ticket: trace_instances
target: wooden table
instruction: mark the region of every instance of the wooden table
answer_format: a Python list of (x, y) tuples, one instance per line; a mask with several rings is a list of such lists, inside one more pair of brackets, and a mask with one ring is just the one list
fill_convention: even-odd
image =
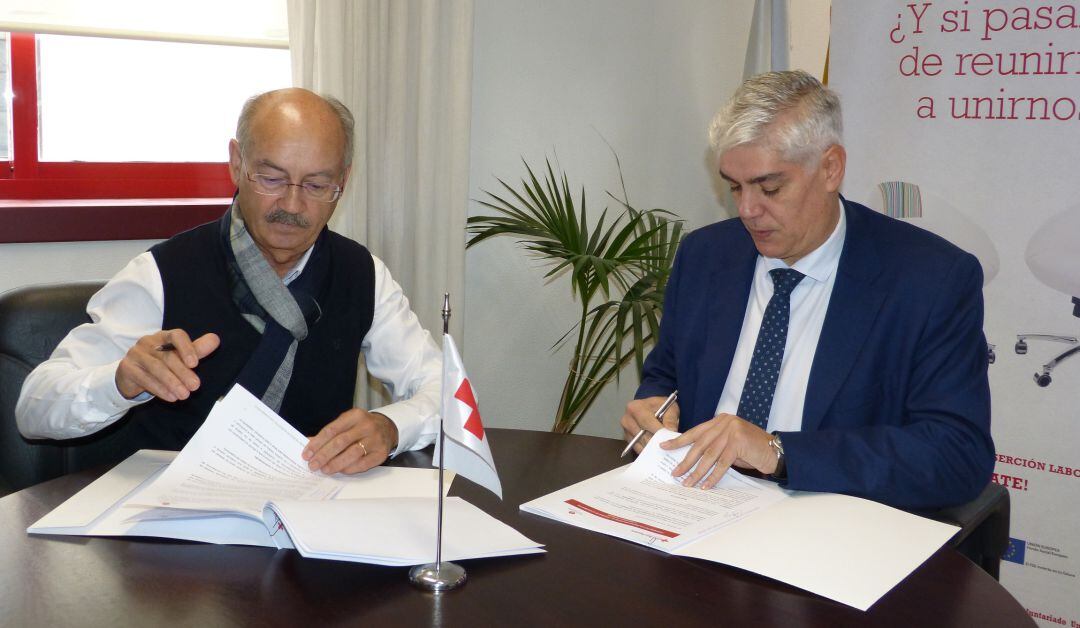
[[(50, 481), (0, 499), (0, 622), (5, 626), (330, 626), (335, 625), (402, 626), (905, 626), (1034, 626), (1019, 603), (994, 579), (950, 548), (943, 548), (866, 613), (757, 575), (719, 564), (667, 555), (654, 550), (517, 511), (519, 504), (621, 464), (622, 443), (611, 439), (491, 428), (489, 436), (504, 488), (505, 502), (467, 481), (458, 479), (451, 490), (547, 547), (548, 554), (464, 561), (469, 580), (463, 588), (440, 595), (417, 590), (408, 583), (407, 569), (305, 559), (294, 551), (188, 543), (167, 540), (28, 536), (24, 529), (101, 473), (80, 473)], [(400, 463), (419, 466), (430, 462), (429, 451), (400, 456)]]

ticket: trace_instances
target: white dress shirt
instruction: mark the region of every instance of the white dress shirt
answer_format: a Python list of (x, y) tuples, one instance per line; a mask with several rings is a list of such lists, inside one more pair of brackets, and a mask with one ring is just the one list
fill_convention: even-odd
[[(96, 432), (121, 418), (131, 408), (152, 398), (147, 394), (128, 400), (116, 389), (115, 374), (120, 361), (139, 338), (162, 330), (165, 294), (160, 273), (152, 254), (147, 252), (136, 257), (91, 298), (86, 309), (92, 321), (75, 328), (57, 347), (48, 361), (42, 363), (25, 380), (16, 409), (18, 427), (26, 437), (60, 439), (73, 438)], [(395, 402), (372, 411), (388, 416), (398, 428), (399, 443), (393, 454), (430, 445), (438, 429), (441, 386), (442, 352), (419, 322), (400, 288), (382, 261), (373, 256), (375, 281), (373, 322), (361, 344), (368, 372), (386, 384)], [(311, 249), (283, 279), (287, 285), (301, 273), (310, 256)]]
[[(800, 431), (808, 381), (834, 284), (846, 232), (846, 221), (841, 203), (838, 223), (829, 237), (823, 244), (790, 267), (806, 275), (791, 293), (789, 325), (784, 354), (768, 420), (767, 431)], [(753, 280), (736, 351), (715, 413), (736, 414), (760, 328), (765, 309), (775, 290), (769, 270), (790, 268), (781, 260), (758, 255)]]

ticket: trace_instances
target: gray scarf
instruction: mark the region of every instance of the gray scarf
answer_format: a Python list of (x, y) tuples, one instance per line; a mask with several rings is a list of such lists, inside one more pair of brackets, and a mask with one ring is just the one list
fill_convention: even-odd
[[(228, 242), (234, 258), (238, 277), (233, 278), (233, 298), (240, 307), (244, 318), (264, 337), (252, 357), (252, 361), (267, 360), (269, 354), (280, 353), (280, 348), (288, 338), (282, 331), (291, 335), (291, 341), (261, 398), (266, 405), (278, 413), (293, 372), (293, 366), (298, 343), (308, 336), (308, 324), (296, 298), (270, 265), (247, 230), (235, 199), (230, 211)], [(265, 369), (266, 365), (248, 364), (238, 380), (243, 384), (249, 366)], [(257, 307), (250, 302), (253, 297)], [(275, 330), (280, 325), (281, 331)], [(278, 345), (277, 350), (271, 345)]]

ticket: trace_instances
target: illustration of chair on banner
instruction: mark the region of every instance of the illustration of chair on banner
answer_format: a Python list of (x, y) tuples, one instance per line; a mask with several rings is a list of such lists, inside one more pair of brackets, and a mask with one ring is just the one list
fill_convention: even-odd
[[(868, 203), (870, 207), (887, 215), (910, 223), (937, 234), (976, 256), (983, 270), (983, 287), (987, 285), (997, 276), (1000, 266), (998, 252), (985, 230), (945, 200), (914, 183), (899, 181), (886, 181), (878, 184)], [(987, 357), (990, 365), (996, 361), (995, 345), (987, 342)]]
[[(1080, 206), (1075, 206), (1051, 218), (1037, 230), (1028, 243), (1025, 253), (1025, 260), (1032, 274), (1043, 284), (1071, 298), (1073, 316), (1080, 318), (1080, 276), (1080, 256), (1077, 252), (1075, 237), (1080, 231)], [(1034, 373), (1033, 378), (1038, 387), (1048, 387), (1052, 381), (1051, 372), (1064, 361), (1080, 352), (1080, 339), (1073, 335), (1050, 333), (1022, 333), (1017, 335), (1015, 351), (1019, 356), (1028, 353), (1028, 340), (1050, 341), (1068, 344), (1068, 348), (1041, 366), (1041, 370)]]

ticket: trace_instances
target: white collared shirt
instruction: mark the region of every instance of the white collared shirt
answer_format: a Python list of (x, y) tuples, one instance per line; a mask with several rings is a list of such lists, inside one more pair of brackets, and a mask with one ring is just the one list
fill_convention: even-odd
[[(806, 276), (792, 291), (788, 332), (783, 360), (768, 420), (767, 431), (800, 431), (807, 385), (834, 284), (846, 233), (846, 219), (841, 201), (838, 223), (827, 240), (811, 253), (800, 259), (792, 267)], [(736, 414), (765, 309), (775, 290), (769, 270), (790, 268), (781, 260), (758, 255), (753, 280), (736, 351), (715, 413)]]
[[(147, 394), (128, 400), (116, 389), (115, 374), (120, 361), (139, 338), (161, 330), (164, 313), (164, 293), (161, 275), (151, 252), (145, 252), (132, 260), (89, 300), (87, 311), (93, 322), (81, 325), (64, 338), (48, 360), (35, 369), (25, 380), (15, 412), (20, 431), (30, 438), (71, 439), (93, 433), (120, 419), (129, 409), (152, 398)], [(367, 371), (387, 386), (395, 403), (371, 410), (388, 416), (398, 428), (399, 442), (394, 454), (431, 444), (438, 429), (441, 387), (442, 353), (409, 306), (407, 298), (382, 261), (374, 257), (374, 315), (372, 325), (361, 343)], [(301, 274), (310, 256), (311, 248), (282, 280), (287, 284)]]
[(313, 252), (314, 246), (308, 248), (297, 263), (282, 278), (283, 284), (287, 286), (298, 277), (302, 274)]

